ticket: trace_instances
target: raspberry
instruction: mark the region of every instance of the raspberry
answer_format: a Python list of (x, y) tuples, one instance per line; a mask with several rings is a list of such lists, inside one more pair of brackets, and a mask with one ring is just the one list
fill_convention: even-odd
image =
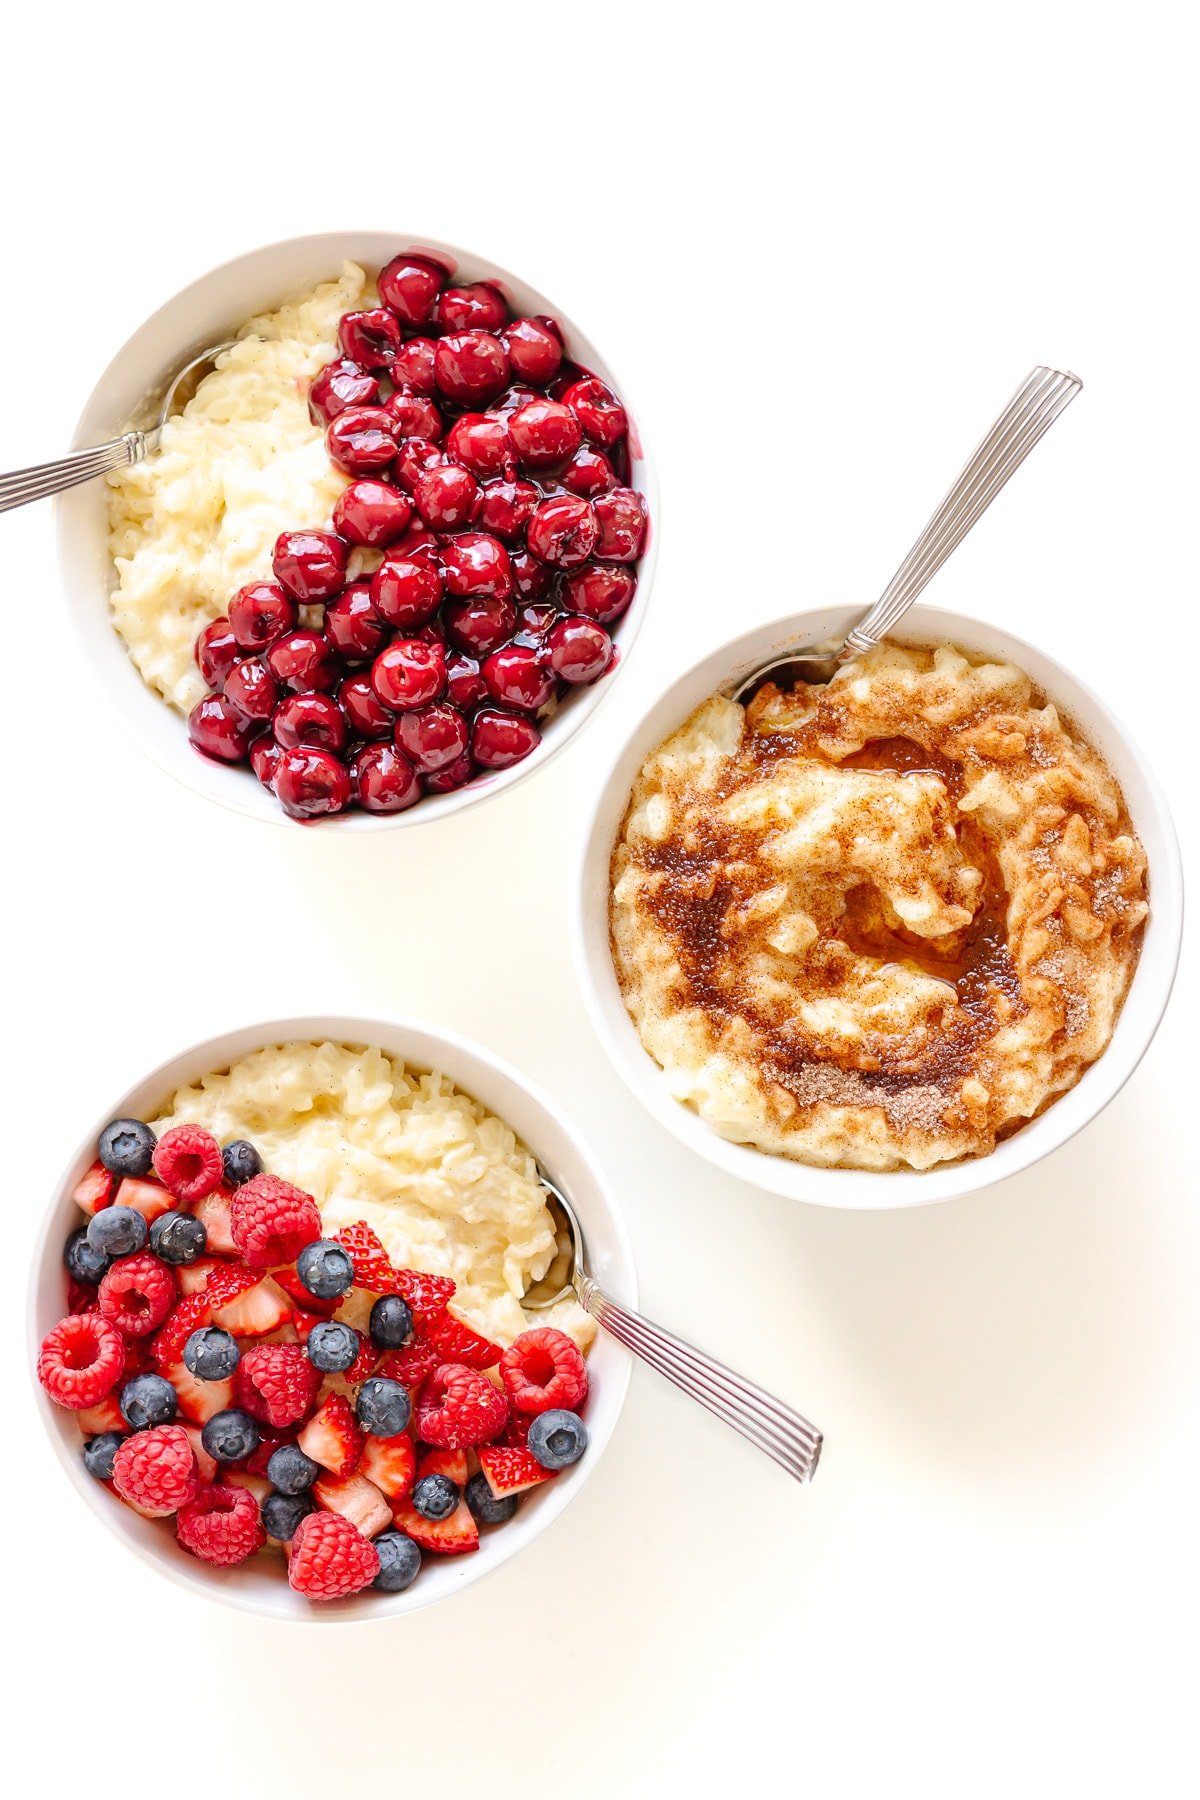
[(198, 1201), (214, 1191), (223, 1180), (223, 1165), (221, 1148), (212, 1134), (199, 1126), (184, 1125), (170, 1129), (159, 1139), (153, 1154), (153, 1170), (175, 1198), (186, 1203)]
[(578, 1411), (587, 1399), (588, 1380), (585, 1362), (575, 1343), (558, 1329), (547, 1327), (524, 1332), (504, 1353), (500, 1362), (500, 1373), (513, 1410), (533, 1416), (552, 1408)]
[(217, 1483), (200, 1487), (191, 1501), (180, 1509), (176, 1525), (177, 1540), (197, 1558), (214, 1565), (229, 1566), (245, 1560), (265, 1543), (258, 1502), (247, 1488)]
[(508, 1418), (508, 1403), (503, 1395), (484, 1374), (459, 1364), (447, 1363), (439, 1366), (422, 1388), (417, 1404), (417, 1433), (426, 1443), (442, 1448), (459, 1449), (487, 1442), (502, 1430)]
[(193, 1447), (184, 1429), (177, 1425), (164, 1425), (137, 1432), (123, 1442), (117, 1451), (113, 1469), (113, 1483), (119, 1495), (145, 1512), (161, 1516), (177, 1511), (193, 1499), (200, 1483)]
[(97, 1312), (84, 1315), (68, 1315), (47, 1334), (40, 1348), (37, 1366), (38, 1378), (50, 1398), (58, 1405), (73, 1410), (85, 1409), (96, 1405), (110, 1393), (122, 1377), (126, 1349), (117, 1330)]
[(439, 1359), (464, 1364), (469, 1367), (482, 1370), (498, 1364), (503, 1353), (502, 1347), (478, 1334), (447, 1309), (443, 1309), (437, 1316), (424, 1322), (421, 1328), (421, 1333), (439, 1354)]
[(347, 1519), (337, 1512), (317, 1511), (302, 1519), (293, 1537), (288, 1570), (289, 1583), (295, 1590), (311, 1599), (335, 1599), (357, 1593), (375, 1579), (380, 1567), (379, 1556), (373, 1544)]
[(104, 1317), (127, 1337), (144, 1337), (157, 1330), (172, 1310), (177, 1292), (175, 1279), (167, 1267), (148, 1251), (119, 1260), (104, 1274), (99, 1291), (99, 1307)]
[(255, 1418), (277, 1428), (296, 1423), (305, 1417), (315, 1400), (322, 1377), (299, 1344), (277, 1343), (255, 1346), (242, 1356), (235, 1375), (235, 1402)]
[(292, 1263), (306, 1244), (321, 1236), (320, 1216), (314, 1198), (273, 1174), (261, 1173), (235, 1190), (231, 1201), (230, 1220), (234, 1242), (250, 1268), (261, 1270), (275, 1265)]

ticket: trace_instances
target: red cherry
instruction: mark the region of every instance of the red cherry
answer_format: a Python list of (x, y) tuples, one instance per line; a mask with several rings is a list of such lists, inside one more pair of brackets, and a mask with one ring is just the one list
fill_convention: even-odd
[(591, 505), (585, 500), (576, 496), (566, 495), (545, 500), (535, 510), (528, 523), (526, 538), (529, 550), (541, 560), (559, 568), (573, 568), (586, 561), (596, 547), (598, 535), (597, 519)]
[(501, 335), (515, 376), (536, 386), (546, 386), (558, 372), (563, 353), (561, 341), (547, 325), (533, 318), (520, 318), (513, 321)]
[(274, 546), (273, 571), (279, 584), (297, 601), (302, 603), (323, 602), (335, 596), (344, 584), (348, 551), (346, 542), (333, 533), (320, 531), (296, 531), (280, 535)]
[(497, 538), (483, 532), (463, 532), (441, 547), (440, 564), (447, 591), (452, 597), (507, 599), (512, 589), (511, 564), (507, 550)]
[(249, 724), (264, 722), (270, 718), (278, 699), (278, 685), (268, 669), (255, 657), (238, 662), (230, 672), (225, 684), (224, 696), (229, 705)]
[(435, 376), (439, 392), (463, 407), (483, 404), (500, 393), (509, 379), (508, 358), (499, 340), (488, 332), (471, 330), (441, 338), (435, 354)]
[(428, 468), (438, 465), (443, 459), (441, 448), (437, 443), (427, 439), (413, 438), (405, 441), (400, 447), (393, 471), (393, 479), (411, 494), (420, 475)]
[(203, 698), (192, 710), (188, 718), (188, 734), (194, 747), (208, 757), (228, 763), (244, 761), (249, 746), (250, 734), (249, 728), (232, 706), (222, 695), (212, 694)]
[(618, 487), (596, 498), (594, 509), (598, 532), (595, 554), (599, 560), (623, 563), (636, 561), (642, 553), (647, 525), (645, 504), (640, 494), (627, 487)]
[(233, 597), (229, 606), (229, 623), (239, 647), (244, 651), (257, 651), (263, 649), (285, 632), (295, 628), (297, 621), (297, 604), (282, 587), (274, 583), (258, 582), (242, 587)]
[(447, 278), (445, 269), (430, 260), (417, 256), (402, 254), (392, 259), (381, 272), (377, 284), (381, 299), (408, 325), (420, 325), (430, 318), (438, 292)]
[(353, 361), (343, 358), (330, 363), (313, 379), (308, 396), (310, 413), (316, 422), (326, 424), (348, 407), (370, 406), (378, 397), (380, 384), (376, 377)]
[(352, 798), (352, 788), (349, 774), (343, 763), (329, 751), (306, 746), (283, 751), (277, 764), (274, 779), (274, 790), (285, 812), (293, 818), (304, 819), (345, 811)]
[(562, 616), (555, 604), (534, 603), (525, 606), (520, 610), (519, 623), (521, 633), (536, 638), (542, 638)]
[(453, 463), (445, 463), (422, 472), (415, 485), (413, 497), (418, 511), (425, 524), (433, 531), (451, 531), (470, 522), (480, 490), (474, 476), (465, 468)]
[(433, 441), (441, 438), (444, 428), (443, 417), (431, 398), (399, 388), (385, 401), (385, 409), (391, 420), (395, 436), (399, 439), (418, 438)]
[(350, 677), (342, 683), (337, 692), (338, 701), (346, 715), (352, 735), (373, 739), (392, 736), (394, 716), (379, 700), (371, 684), (369, 674), (359, 674)]
[(484, 283), (476, 283), (468, 286), (444, 288), (434, 306), (434, 320), (445, 333), (464, 332), (473, 329), (490, 332), (498, 331), (508, 320), (508, 309), (504, 299), (494, 286)]
[(490, 414), (466, 413), (456, 420), (446, 437), (445, 446), (448, 455), (477, 475), (496, 474), (503, 470), (513, 454), (507, 425), (503, 419)]
[(219, 617), (203, 628), (195, 640), (193, 655), (202, 677), (209, 688), (218, 692), (222, 689), (229, 672), (238, 659), (240, 648), (227, 618)]
[(555, 401), (539, 397), (522, 404), (512, 415), (509, 428), (513, 443), (520, 461), (530, 469), (550, 468), (563, 463), (573, 456), (582, 441), (579, 422), (567, 408)]
[(485, 484), (481, 490), (473, 521), (486, 531), (510, 542), (516, 542), (521, 536), (540, 497), (540, 490), (531, 482), (515, 480), (500, 480)]
[(467, 749), (469, 734), (466, 718), (455, 707), (443, 701), (418, 710), (402, 713), (396, 720), (394, 740), (420, 774), (431, 774), (459, 759)]
[(470, 711), (487, 697), (487, 686), (483, 679), (478, 662), (471, 657), (460, 654), (452, 654), (447, 658), (446, 698), (453, 706), (463, 711)]
[(528, 403), (540, 401), (545, 397), (535, 388), (530, 387), (523, 383), (516, 383), (504, 391), (489, 407), (490, 412), (507, 420), (520, 408)]
[(435, 391), (434, 359), (436, 347), (435, 339), (417, 336), (403, 345), (392, 364), (391, 375), (394, 385), (422, 396), (431, 396)]
[(581, 446), (565, 469), (558, 476), (559, 483), (571, 492), (587, 499), (617, 486), (617, 477), (607, 456), (591, 445), (586, 443)]
[(335, 653), (322, 634), (309, 628), (289, 633), (272, 644), (265, 654), (266, 665), (280, 686), (292, 692), (332, 690), (339, 675)]
[(413, 638), (397, 638), (376, 658), (371, 671), (372, 684), (379, 699), (395, 712), (425, 707), (440, 695), (445, 685), (445, 655), (442, 645)]
[(385, 306), (357, 311), (350, 311), (342, 315), (338, 330), (339, 343), (344, 356), (368, 370), (379, 370), (389, 367), (401, 346), (401, 332), (397, 316)]
[(284, 750), (305, 747), (313, 747), (337, 753), (344, 747), (348, 736), (348, 722), (339, 705), (328, 694), (306, 692), (292, 695), (282, 701), (276, 710), (273, 721), (273, 733), (276, 741)]
[(628, 423), (625, 410), (618, 398), (605, 383), (594, 377), (588, 377), (571, 384), (561, 395), (561, 402), (573, 412), (586, 436), (602, 448), (612, 448), (626, 434)]
[(352, 544), (376, 548), (386, 546), (404, 531), (412, 515), (412, 504), (407, 494), (383, 481), (371, 479), (363, 479), (351, 483), (341, 494), (333, 509), (333, 523), (338, 533)]
[(414, 515), (404, 533), (388, 549), (388, 557), (427, 560), (432, 567), (437, 567), (440, 540), (418, 515)]
[(557, 579), (548, 566), (523, 549), (510, 557), (515, 594), (523, 601), (536, 601), (542, 599), (549, 591), (553, 582)]
[(353, 759), (352, 768), (354, 782), (360, 805), (367, 811), (377, 813), (392, 813), (405, 810), (421, 798), (423, 788), (410, 762), (390, 744), (372, 744), (361, 749)]
[(443, 585), (440, 571), (425, 557), (390, 557), (385, 559), (372, 578), (370, 590), (371, 602), (375, 610), (389, 625), (407, 630), (425, 623), (435, 612), (442, 599)]
[(444, 768), (424, 777), (423, 784), (425, 791), (431, 793), (443, 793), (452, 791), (466, 785), (471, 779), (475, 771), (475, 766), (469, 753), (465, 753), (453, 763)]
[(398, 434), (391, 414), (382, 406), (347, 408), (331, 422), (326, 431), (326, 447), (331, 461), (344, 472), (353, 476), (371, 474), (384, 468), (394, 460), (398, 446)]
[(567, 576), (565, 603), (573, 610), (607, 625), (625, 612), (632, 600), (636, 585), (635, 577), (625, 567), (600, 565), (591, 563)]
[(348, 586), (336, 600), (327, 606), (324, 619), (324, 634), (336, 651), (347, 661), (366, 660), (376, 655), (389, 636), (388, 626), (372, 606), (369, 583), (360, 582)]
[(548, 701), (554, 691), (554, 677), (542, 664), (537, 650), (531, 647), (514, 644), (498, 650), (487, 657), (482, 666), (483, 677), (493, 698), (524, 711), (535, 712)]
[(556, 675), (573, 686), (593, 682), (608, 668), (613, 656), (612, 640), (602, 626), (587, 618), (561, 618), (547, 633), (546, 646), (550, 665)]
[(263, 786), (273, 792), (273, 780), (282, 753), (279, 746), (268, 736), (260, 736), (253, 744), (250, 751), (250, 765), (255, 775)]
[(484, 707), (477, 712), (472, 723), (471, 748), (475, 760), (485, 768), (494, 769), (505, 768), (527, 757), (538, 745), (541, 735), (535, 723), (526, 716), (494, 707)]
[(485, 656), (505, 642), (513, 635), (517, 622), (516, 609), (508, 599), (481, 597), (468, 600), (450, 600), (444, 605), (443, 616), (449, 642), (456, 648), (477, 659)]

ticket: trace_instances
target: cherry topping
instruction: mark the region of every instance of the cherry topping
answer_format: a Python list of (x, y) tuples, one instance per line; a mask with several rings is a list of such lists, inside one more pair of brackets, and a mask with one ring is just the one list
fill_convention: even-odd
[(566, 604), (573, 610), (607, 625), (623, 614), (632, 600), (636, 585), (635, 577), (625, 567), (600, 565), (593, 563), (569, 574), (566, 583)]
[(347, 661), (365, 660), (374, 656), (384, 644), (389, 634), (387, 625), (372, 606), (369, 583), (362, 582), (349, 585), (338, 598), (327, 606), (324, 619), (324, 634), (336, 651)]
[(487, 531), (509, 542), (517, 542), (540, 498), (540, 490), (531, 482), (506, 479), (485, 484), (481, 490), (475, 513), (475, 523)]
[(348, 551), (346, 542), (334, 533), (319, 531), (297, 531), (279, 535), (274, 548), (273, 570), (278, 582), (294, 599), (302, 603), (322, 602), (336, 595), (344, 584)]
[(495, 287), (483, 282), (461, 287), (446, 287), (438, 297), (434, 309), (434, 319), (443, 332), (452, 333), (474, 330), (494, 332), (503, 327), (509, 314), (505, 300)]
[(626, 434), (628, 422), (624, 407), (610, 388), (596, 377), (588, 377), (571, 384), (561, 395), (562, 403), (573, 412), (586, 436), (605, 450), (612, 447)]
[(456, 598), (482, 598), (507, 599), (512, 589), (511, 563), (507, 550), (497, 538), (483, 532), (463, 532), (442, 546), (440, 559), (442, 573), (448, 593)]
[(445, 685), (445, 652), (440, 642), (428, 642), (413, 638), (397, 638), (376, 658), (371, 671), (372, 684), (379, 699), (394, 711), (410, 710), (426, 706), (440, 695)]
[(492, 698), (525, 711), (536, 712), (552, 695), (555, 687), (554, 676), (542, 663), (538, 651), (532, 647), (513, 644), (492, 653), (482, 664), (482, 674)]
[(373, 608), (390, 625), (408, 630), (422, 624), (432, 617), (442, 599), (443, 585), (440, 573), (428, 557), (387, 557), (372, 578), (370, 591)]
[(233, 764), (244, 760), (248, 749), (250, 734), (249, 726), (222, 695), (210, 694), (199, 701), (189, 714), (188, 723), (189, 738), (195, 748), (211, 758)]
[(352, 797), (352, 788), (349, 774), (343, 763), (330, 752), (309, 746), (283, 751), (277, 763), (274, 778), (274, 790), (285, 811), (293, 818), (302, 819), (340, 812), (348, 806)]
[(458, 760), (467, 749), (469, 734), (466, 718), (454, 706), (442, 701), (418, 710), (403, 713), (396, 719), (395, 742), (421, 774), (430, 774)]
[(347, 717), (352, 734), (370, 739), (389, 737), (392, 733), (395, 718), (377, 697), (368, 674), (359, 674), (350, 677), (342, 683), (338, 690), (338, 700)]
[(494, 707), (483, 707), (476, 714), (472, 723), (471, 750), (475, 760), (485, 768), (498, 769), (508, 767), (529, 755), (540, 741), (540, 733), (535, 723), (524, 715)]
[(443, 460), (441, 448), (435, 441), (419, 438), (411, 438), (401, 444), (393, 471), (393, 479), (411, 494), (420, 475), (426, 469), (437, 465)]
[(419, 438), (433, 441), (441, 438), (444, 428), (443, 418), (433, 400), (418, 393), (399, 388), (385, 401), (385, 409), (391, 420), (395, 436), (399, 439)]
[(594, 511), (599, 530), (595, 553), (603, 561), (626, 563), (636, 561), (642, 553), (646, 532), (646, 509), (641, 495), (627, 487), (619, 487), (595, 498)]
[(371, 405), (379, 396), (379, 380), (353, 361), (343, 358), (329, 363), (313, 380), (308, 396), (310, 413), (317, 422), (327, 424), (342, 411), (349, 407)]
[(559, 483), (573, 493), (588, 499), (617, 486), (617, 477), (607, 456), (593, 446), (585, 443), (581, 446), (565, 469), (558, 476)]
[(552, 604), (535, 602), (522, 607), (520, 614), (520, 633), (536, 638), (541, 638), (547, 633), (552, 625), (562, 617), (557, 607)]
[(273, 791), (273, 780), (282, 753), (279, 747), (270, 736), (260, 736), (250, 748), (250, 765), (255, 775), (264, 787)]
[(209, 688), (217, 692), (222, 689), (229, 672), (238, 659), (239, 646), (227, 617), (219, 617), (203, 628), (196, 638), (193, 655), (202, 677)]
[(333, 688), (339, 673), (336, 657), (332, 647), (320, 632), (309, 629), (301, 629), (285, 635), (270, 646), (265, 655), (266, 665), (281, 687), (294, 692), (313, 690), (327, 691)]
[(469, 330), (439, 340), (435, 354), (435, 378), (439, 392), (463, 407), (483, 404), (500, 393), (509, 379), (508, 358), (500, 341), (488, 332)]
[(416, 337), (403, 345), (393, 362), (391, 369), (392, 380), (397, 388), (405, 388), (420, 396), (431, 396), (435, 391), (434, 361), (436, 344), (432, 338)]
[(381, 272), (377, 284), (381, 299), (408, 325), (420, 325), (429, 319), (438, 293), (446, 279), (446, 271), (430, 260), (416, 256), (402, 254), (392, 259)]
[(352, 768), (355, 786), (360, 805), (367, 811), (378, 813), (391, 813), (405, 810), (421, 798), (421, 784), (411, 763), (390, 744), (372, 744), (361, 749), (353, 759)]
[(579, 422), (566, 407), (555, 401), (539, 397), (522, 404), (512, 415), (509, 429), (517, 454), (526, 467), (533, 469), (549, 468), (563, 463), (573, 456), (582, 441)]
[(465, 468), (453, 463), (446, 463), (423, 471), (415, 484), (413, 497), (420, 516), (432, 531), (451, 531), (470, 522), (480, 490), (474, 476)]
[(346, 312), (342, 317), (339, 326), (339, 341), (344, 357), (370, 370), (388, 368), (401, 347), (401, 332), (397, 316), (385, 306), (363, 310)]
[(453, 763), (423, 778), (423, 785), (426, 792), (435, 793), (449, 792), (468, 784), (475, 770), (475, 766), (469, 753), (465, 753)]
[(449, 643), (476, 659), (484, 657), (509, 639), (514, 633), (517, 622), (516, 609), (508, 599), (480, 597), (467, 600), (451, 600), (444, 605), (443, 614)]
[(586, 561), (596, 547), (598, 535), (597, 518), (589, 502), (576, 496), (568, 495), (545, 500), (534, 511), (527, 526), (527, 544), (530, 551), (541, 560), (559, 568), (573, 568)]
[(278, 685), (268, 669), (255, 657), (238, 662), (230, 672), (225, 683), (224, 696), (229, 705), (248, 723), (264, 722), (270, 718), (278, 699)]
[(340, 707), (328, 694), (307, 692), (291, 695), (282, 701), (275, 712), (272, 731), (276, 741), (284, 750), (310, 746), (337, 753), (344, 747), (348, 734), (347, 720)]
[(363, 479), (351, 483), (341, 494), (333, 509), (333, 522), (339, 534), (353, 544), (375, 548), (386, 546), (404, 531), (412, 515), (412, 505), (408, 496), (399, 489), (379, 480)]
[(538, 386), (546, 386), (557, 374), (563, 354), (561, 341), (547, 325), (533, 318), (519, 318), (510, 323), (501, 335), (515, 377)]
[(465, 711), (470, 711), (487, 697), (487, 686), (483, 679), (478, 662), (471, 657), (458, 653), (449, 655), (446, 664), (446, 697), (455, 707)]
[(347, 408), (331, 422), (326, 431), (326, 445), (331, 461), (346, 473), (352, 475), (370, 474), (386, 467), (396, 457), (398, 434), (392, 415), (382, 406)]
[(477, 413), (465, 413), (453, 424), (445, 440), (445, 447), (449, 456), (477, 475), (495, 474), (501, 472), (513, 454), (508, 428), (504, 420), (494, 415)]
[(510, 559), (515, 593), (524, 602), (541, 600), (549, 591), (556, 578), (548, 566), (526, 551), (521, 551), (512, 555)]
[(590, 683), (603, 674), (610, 664), (613, 654), (612, 640), (602, 626), (587, 618), (567, 618), (558, 619), (547, 634), (546, 647), (551, 668), (563, 680), (573, 685)]
[(263, 649), (285, 632), (295, 628), (297, 621), (297, 604), (282, 587), (274, 583), (258, 582), (243, 587), (234, 595), (229, 606), (229, 623), (239, 647), (244, 651), (257, 651)]

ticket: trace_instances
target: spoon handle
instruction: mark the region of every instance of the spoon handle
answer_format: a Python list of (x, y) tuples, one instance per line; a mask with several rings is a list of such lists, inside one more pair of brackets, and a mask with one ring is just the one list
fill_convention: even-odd
[(581, 1273), (575, 1278), (579, 1301), (603, 1328), (697, 1401), (756, 1445), (801, 1483), (812, 1478), (821, 1452), (822, 1434), (791, 1407), (680, 1338), (611, 1299), (590, 1277)]
[(910, 607), (1048, 429), (1081, 390), (1082, 383), (1076, 375), (1039, 366), (1034, 368), (978, 447), (871, 611), (849, 634), (839, 660), (846, 660), (876, 645)]
[(128, 466), (142, 460), (148, 449), (146, 434), (140, 431), (130, 431), (121, 437), (57, 460), (0, 475), (0, 511), (8, 510), (50, 496), (116, 468)]

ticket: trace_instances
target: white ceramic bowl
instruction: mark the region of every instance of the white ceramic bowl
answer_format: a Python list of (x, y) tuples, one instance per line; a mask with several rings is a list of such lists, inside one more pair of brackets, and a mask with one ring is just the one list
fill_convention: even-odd
[[(603, 1286), (627, 1304), (636, 1305), (636, 1279), (631, 1245), (612, 1192), (574, 1127), (514, 1070), (479, 1046), (415, 1023), (317, 1015), (248, 1026), (193, 1046), (162, 1065), (114, 1102), (86, 1135), (55, 1189), (36, 1248), (29, 1303), (31, 1369), (43, 1336), (65, 1312), (65, 1274), (61, 1258), (66, 1236), (81, 1220), (70, 1193), (94, 1157), (98, 1133), (113, 1116), (149, 1117), (178, 1087), (267, 1044), (314, 1040), (376, 1046), (418, 1068), (437, 1068), (513, 1127), (546, 1171), (570, 1193), (586, 1235), (590, 1257)], [(53, 1405), (38, 1387), (38, 1402), (48, 1432), (69, 1480), (119, 1539), (170, 1579), (208, 1598), (281, 1619), (319, 1622), (378, 1619), (418, 1611), (469, 1586), (533, 1543), (569, 1505), (601, 1457), (616, 1425), (628, 1387), (632, 1359), (616, 1339), (600, 1331), (589, 1355), (588, 1453), (569, 1473), (524, 1497), (513, 1520), (482, 1535), (480, 1550), (460, 1558), (427, 1555), (413, 1587), (400, 1594), (367, 1593), (328, 1605), (308, 1602), (289, 1587), (282, 1557), (261, 1555), (236, 1568), (217, 1569), (198, 1561), (178, 1547), (171, 1520), (150, 1521), (134, 1513), (84, 1471), (80, 1434), (72, 1413)]]
[[(657, 551), (658, 494), (654, 473), (645, 454), (627, 387), (581, 329), (554, 302), (499, 265), (464, 250), (429, 239), (416, 242), (399, 231), (357, 231), (293, 238), (252, 251), (209, 272), (169, 300), (134, 333), (102, 374), (79, 420), (71, 447), (100, 443), (125, 431), (145, 394), (196, 351), (233, 334), (247, 319), (338, 275), (343, 260), (355, 261), (374, 273), (401, 250), (423, 251), (449, 267), (464, 281), (494, 281), (521, 314), (549, 314), (562, 324), (570, 357), (596, 373), (620, 394), (630, 417), (631, 483), (646, 496), (651, 529), (632, 607), (615, 628), (622, 661), (597, 683), (570, 691), (544, 729), (543, 741), (528, 759), (446, 795), (429, 795), (408, 811), (380, 816), (357, 810), (320, 821), (321, 831), (368, 832), (433, 822), (497, 793), (541, 767), (591, 719), (617, 680), (637, 634), (651, 591)], [(110, 621), (108, 599), (114, 576), (107, 548), (106, 486), (101, 479), (67, 491), (55, 501), (59, 566), (69, 612), (91, 667), (128, 733), (148, 756), (187, 787), (240, 813), (285, 826), (294, 824), (247, 768), (221, 765), (201, 756), (190, 745), (182, 718), (144, 683)]]
[(991, 624), (917, 605), (896, 637), (914, 643), (945, 641), (1014, 662), (1075, 722), (1117, 775), (1148, 858), (1151, 910), (1139, 963), (1109, 1046), (1072, 1089), (985, 1157), (924, 1171), (873, 1172), (815, 1168), (727, 1141), (670, 1094), (662, 1070), (643, 1048), (623, 1004), (610, 955), (608, 915), (610, 857), (634, 781), (646, 757), (710, 694), (735, 687), (745, 675), (793, 643), (845, 634), (862, 608), (831, 607), (813, 610), (760, 626), (713, 652), (671, 684), (632, 730), (586, 822), (573, 935), (577, 970), (592, 1022), (621, 1075), (657, 1119), (693, 1150), (730, 1174), (780, 1195), (829, 1206), (865, 1210), (913, 1206), (979, 1190), (1031, 1165), (1081, 1130), (1114, 1097), (1136, 1067), (1156, 1031), (1173, 983), (1182, 933), (1183, 893), (1179, 852), (1167, 803), (1146, 761), (1099, 698), (1046, 653)]

